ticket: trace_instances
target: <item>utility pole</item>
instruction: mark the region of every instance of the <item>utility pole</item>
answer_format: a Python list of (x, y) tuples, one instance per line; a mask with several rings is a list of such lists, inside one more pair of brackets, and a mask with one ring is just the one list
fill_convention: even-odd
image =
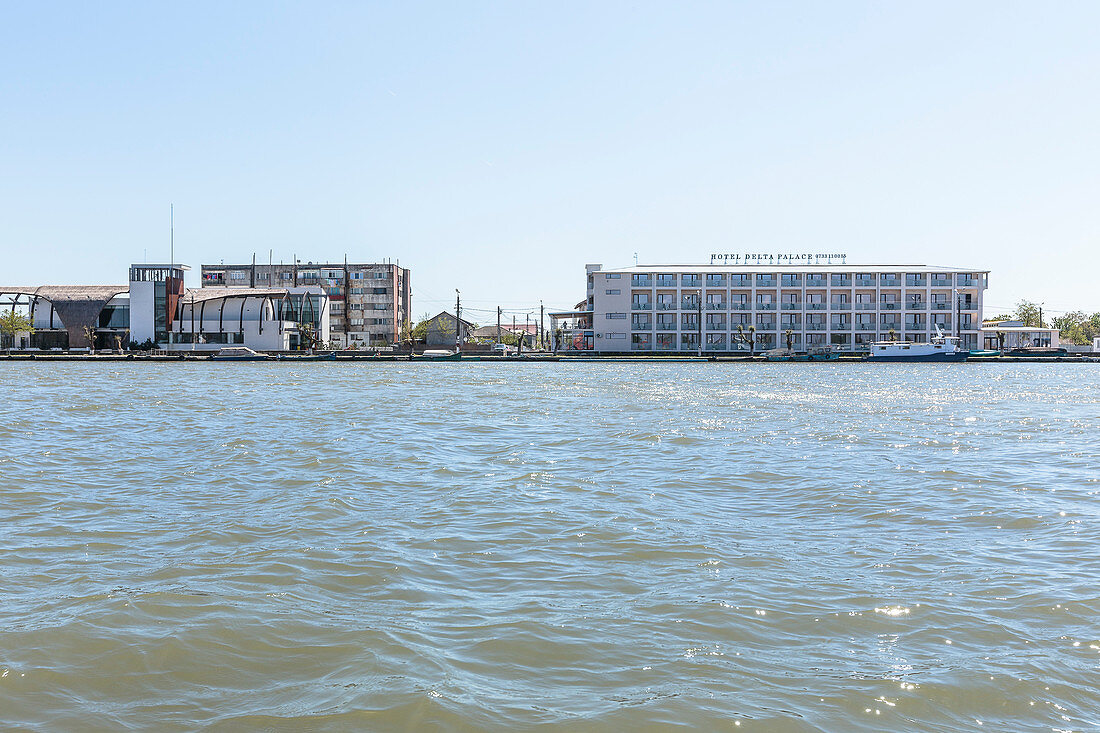
[(460, 295), (460, 291), (456, 288), (456, 311), (455, 318), (456, 340), (455, 342), (456, 346), (456, 353), (460, 353), (460, 347), (461, 343), (460, 334), (461, 312)]
[(957, 306), (956, 313), (956, 336), (961, 338), (961, 313), (962, 297), (960, 294), (956, 299)]
[(540, 350), (545, 350), (545, 341), (544, 318), (544, 309), (543, 302), (540, 298), (540, 310), (539, 333), (539, 340)]
[(698, 341), (697, 343), (698, 355), (702, 357), (702, 298), (700, 293), (697, 302), (697, 335)]
[(256, 270), (256, 255), (257, 254), (253, 253), (251, 266), (250, 273), (250, 288), (255, 288)]
[(512, 333), (514, 339), (517, 338), (516, 329), (516, 318), (513, 314)]
[(1042, 308), (1042, 304), (1040, 304), (1039, 307), (1039, 321), (1038, 326), (1040, 329), (1044, 327), (1043, 325)]
[(524, 340), (526, 337), (529, 333), (530, 323), (530, 313), (526, 314), (526, 319), (524, 335)]
[(502, 307), (498, 306), (497, 311), (497, 336), (496, 343), (502, 343), (501, 338), (501, 308)]

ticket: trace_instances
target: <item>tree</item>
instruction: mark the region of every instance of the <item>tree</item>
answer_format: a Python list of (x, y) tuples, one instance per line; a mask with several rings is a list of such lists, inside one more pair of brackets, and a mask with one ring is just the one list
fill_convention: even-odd
[(787, 350), (790, 353), (793, 349), (793, 330), (789, 329), (785, 331), (785, 338)]
[(35, 330), (30, 319), (26, 316), (11, 309), (3, 312), (0, 316), (0, 336), (6, 337), (2, 340), (9, 343), (9, 347), (14, 344), (14, 338), (16, 334), (21, 333), (33, 334)]
[(1090, 345), (1095, 337), (1100, 334), (1100, 313), (1095, 313), (1090, 316), (1081, 311), (1072, 311), (1052, 320), (1052, 325), (1059, 330), (1060, 337), (1077, 345)]
[(1014, 320), (1015, 317), (1011, 314), (1000, 314), (995, 316), (983, 319), (986, 322), (990, 322), (1007, 321)]
[(1025, 300), (1020, 300), (1016, 306), (1016, 319), (1021, 321), (1025, 326), (1034, 327), (1043, 327), (1039, 319), (1040, 308), (1036, 303)]
[(88, 326), (84, 326), (82, 330), (85, 338), (89, 345), (90, 353), (94, 355), (96, 350), (96, 330), (92, 327)]
[(1006, 332), (1000, 330), (996, 332), (996, 336), (998, 343), (999, 347), (999, 351), (1003, 354), (1005, 347)]

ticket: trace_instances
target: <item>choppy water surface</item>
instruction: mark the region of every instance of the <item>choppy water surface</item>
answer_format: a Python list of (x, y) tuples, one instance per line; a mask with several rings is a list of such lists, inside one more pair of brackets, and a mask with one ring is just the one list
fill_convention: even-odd
[(558, 364), (560, 365), (0, 364), (0, 473), (2, 576), (0, 627), (0, 721), (7, 727), (41, 730), (470, 730), (619, 730), (660, 728), (790, 731), (1100, 730), (1100, 369), (1090, 365)]

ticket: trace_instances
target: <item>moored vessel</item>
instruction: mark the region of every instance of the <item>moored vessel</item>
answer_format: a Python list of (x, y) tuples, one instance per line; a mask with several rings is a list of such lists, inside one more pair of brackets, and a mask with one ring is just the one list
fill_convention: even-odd
[(945, 336), (937, 328), (937, 335), (928, 342), (902, 342), (894, 341), (876, 342), (871, 345), (870, 350), (864, 358), (865, 361), (887, 362), (963, 362), (970, 356), (969, 350), (960, 349), (958, 337)]

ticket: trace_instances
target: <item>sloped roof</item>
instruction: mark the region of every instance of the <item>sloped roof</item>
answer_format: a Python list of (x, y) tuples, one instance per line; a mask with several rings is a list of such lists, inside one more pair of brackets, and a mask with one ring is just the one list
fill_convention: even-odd
[(40, 297), (55, 303), (85, 301), (107, 301), (119, 294), (129, 291), (128, 285), (47, 285), (34, 287), (0, 287), (0, 293), (11, 294), (17, 294)]

